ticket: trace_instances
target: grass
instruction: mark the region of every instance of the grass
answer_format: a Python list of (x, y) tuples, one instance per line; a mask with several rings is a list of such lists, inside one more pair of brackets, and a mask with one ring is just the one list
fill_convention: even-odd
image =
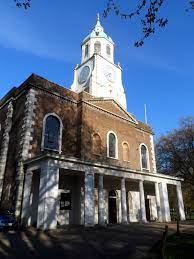
[(194, 234), (182, 233), (180, 235), (174, 234), (170, 236), (167, 238), (166, 247), (165, 258), (168, 259), (193, 259), (194, 257)]

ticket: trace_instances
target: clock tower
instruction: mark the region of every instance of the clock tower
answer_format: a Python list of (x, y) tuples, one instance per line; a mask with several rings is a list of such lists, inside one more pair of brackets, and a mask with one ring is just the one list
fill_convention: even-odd
[(119, 103), (126, 110), (126, 98), (124, 90), (122, 83), (122, 69), (118, 63), (117, 66), (114, 62), (114, 49), (115, 45), (111, 38), (105, 33), (103, 28), (100, 23), (99, 15), (97, 15), (97, 21), (95, 26), (91, 32), (83, 41), (81, 47), (82, 53), (81, 64), (76, 66), (74, 70), (74, 81), (71, 87), (72, 90), (78, 93), (85, 91), (96, 97), (102, 97), (108, 99), (113, 99)]

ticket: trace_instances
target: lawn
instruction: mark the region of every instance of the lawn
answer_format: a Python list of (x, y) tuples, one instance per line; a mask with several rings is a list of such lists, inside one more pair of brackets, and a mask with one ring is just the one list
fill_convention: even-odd
[(171, 235), (167, 238), (165, 257), (167, 259), (193, 259), (194, 257), (194, 234), (182, 233), (179, 235), (175, 234)]

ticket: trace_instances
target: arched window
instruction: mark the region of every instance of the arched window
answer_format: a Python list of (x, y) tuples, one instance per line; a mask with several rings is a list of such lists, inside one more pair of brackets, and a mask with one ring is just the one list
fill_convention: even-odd
[(127, 142), (125, 142), (122, 144), (123, 150), (123, 160), (125, 161), (129, 161), (129, 146)]
[(107, 45), (106, 48), (106, 52), (109, 57), (111, 54), (111, 50), (109, 45)]
[(117, 158), (118, 154), (116, 153), (118, 152), (117, 149), (118, 151), (117, 146), (117, 140), (116, 136), (113, 132), (109, 132), (108, 134), (107, 145), (107, 151), (108, 151), (107, 153), (108, 157), (115, 158)]
[(94, 47), (94, 51), (95, 53), (99, 53), (100, 55), (101, 51), (101, 44), (98, 40), (96, 43), (95, 41)]
[(100, 154), (101, 152), (101, 139), (98, 133), (94, 133), (96, 134), (93, 134), (92, 143), (92, 149), (94, 154)]
[(85, 47), (85, 57), (88, 57), (89, 55), (89, 47), (88, 43)]
[(54, 115), (46, 115), (44, 119), (43, 137), (43, 139), (42, 143), (43, 149), (49, 149), (53, 150), (60, 151), (61, 141), (61, 123), (58, 117)]
[(148, 169), (148, 153), (147, 148), (143, 143), (141, 146), (141, 151), (140, 149), (141, 153), (141, 165), (142, 169)]

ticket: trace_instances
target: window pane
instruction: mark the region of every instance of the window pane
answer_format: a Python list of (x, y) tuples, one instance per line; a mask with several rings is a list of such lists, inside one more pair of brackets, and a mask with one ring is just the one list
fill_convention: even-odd
[(141, 147), (141, 156), (142, 164), (142, 168), (147, 169), (148, 168), (147, 161), (147, 150), (145, 146), (143, 144)]
[(94, 45), (94, 52), (96, 53), (100, 53), (101, 51), (101, 46), (100, 42), (96, 42)]
[(109, 156), (115, 158), (116, 156), (116, 138), (114, 134), (112, 133), (110, 133), (109, 136)]
[(111, 46), (107, 45), (106, 50), (108, 56), (110, 56), (111, 52), (110, 47)]
[(45, 127), (44, 143), (44, 147), (47, 148), (57, 150), (59, 149), (59, 144), (60, 128), (60, 124), (59, 120), (55, 117), (53, 116), (49, 116), (48, 118), (47, 116)]
[(88, 57), (89, 53), (89, 46), (87, 44), (85, 47), (85, 57)]

